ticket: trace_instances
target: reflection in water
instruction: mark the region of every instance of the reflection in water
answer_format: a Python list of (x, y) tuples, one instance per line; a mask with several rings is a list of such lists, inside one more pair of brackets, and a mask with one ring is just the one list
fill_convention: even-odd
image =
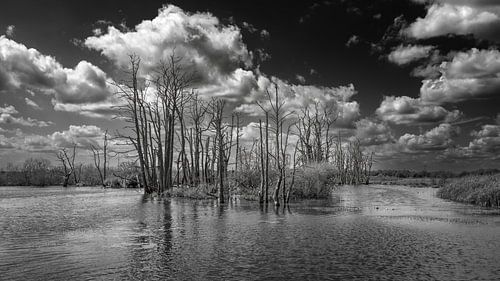
[(500, 266), (496, 260), (500, 245), (500, 211), (444, 201), (434, 197), (434, 189), (415, 189), (391, 186), (339, 187), (328, 200), (314, 200), (295, 202), (288, 208), (260, 205), (256, 202), (234, 201), (221, 205), (212, 200), (194, 201), (179, 199), (152, 200), (135, 191), (82, 188), (40, 188), (0, 187), (0, 280), (59, 280), (90, 279), (119, 280), (247, 280), (265, 279), (300, 280), (357, 278), (362, 279), (448, 279), (494, 279), (500, 276)]

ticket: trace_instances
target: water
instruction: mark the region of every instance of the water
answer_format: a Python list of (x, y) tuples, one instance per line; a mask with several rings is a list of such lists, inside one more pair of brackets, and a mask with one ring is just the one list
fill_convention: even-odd
[(178, 199), (159, 201), (144, 200), (140, 192), (132, 190), (104, 190), (96, 188), (52, 188), (0, 187), (0, 280), (281, 280), (340, 280), (344, 279), (407, 280), (492, 280), (500, 278), (500, 265), (498, 258), (500, 247), (500, 210), (488, 209), (435, 199), (434, 189), (410, 188), (393, 186), (339, 187), (329, 200), (296, 202), (287, 209), (260, 209), (256, 202), (234, 201), (221, 207), (214, 201), (194, 201)]

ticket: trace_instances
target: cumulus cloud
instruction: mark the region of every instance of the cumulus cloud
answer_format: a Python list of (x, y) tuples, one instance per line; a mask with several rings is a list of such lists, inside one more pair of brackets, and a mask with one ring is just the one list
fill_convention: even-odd
[(452, 60), (444, 62), (440, 65), (441, 77), (434, 79), (429, 79), (423, 80), (420, 92), (421, 97), (424, 101), (436, 103), (452, 102), (458, 102), (471, 99), (490, 96), (497, 93), (500, 89), (500, 52), (494, 49), (488, 50), (479, 50), (474, 48), (466, 52), (459, 52), (454, 55)]
[[(240, 83), (233, 83), (241, 79), (251, 79), (245, 69), (253, 65), (251, 53), (243, 42), (240, 29), (235, 25), (222, 25), (218, 18), (209, 13), (187, 13), (180, 8), (169, 4), (160, 9), (157, 16), (151, 20), (144, 20), (131, 30), (121, 31), (110, 25), (106, 32), (100, 35), (86, 38), (84, 43), (88, 48), (100, 51), (105, 56), (111, 60), (119, 67), (126, 67), (129, 63), (129, 55), (133, 53), (141, 57), (142, 75), (146, 75), (155, 68), (160, 60), (165, 60), (173, 53), (184, 60), (180, 62), (187, 71), (191, 71), (197, 75), (197, 81), (199, 85), (195, 85), (201, 92), (214, 93), (218, 87), (223, 91), (231, 95), (245, 95), (249, 92), (240, 93), (241, 90), (248, 90), (247, 87), (240, 88)], [(239, 84), (235, 89), (234, 84)], [(203, 86), (209, 89), (203, 90)]]
[(500, 151), (500, 125), (496, 124), (487, 124), (482, 126), (480, 130), (475, 130), (471, 132), (472, 139), (467, 146), (459, 147), (454, 147), (446, 150), (444, 157), (451, 159), (499, 159)]
[(0, 124), (8, 124), (25, 126), (32, 127), (45, 127), (49, 126), (53, 124), (52, 122), (42, 121), (28, 117), (28, 118), (14, 116), (12, 115), (17, 115), (19, 112), (16, 110), (14, 106), (10, 105), (5, 105), (4, 107), (0, 107)]
[(406, 152), (410, 152), (429, 151), (444, 150), (453, 146), (454, 144), (452, 138), (459, 133), (459, 128), (451, 125), (447, 123), (444, 123), (428, 131), (423, 134), (417, 135), (408, 133), (401, 136), (398, 140), (398, 144), (402, 146)]
[(388, 56), (389, 61), (399, 65), (403, 65), (428, 57), (430, 53), (434, 48), (433, 46), (409, 45), (406, 46), (400, 45), (398, 47), (394, 48)]
[(91, 145), (98, 145), (102, 142), (104, 131), (100, 128), (93, 125), (70, 125), (67, 130), (57, 131), (48, 135), (27, 135), (21, 134), (16, 138), (11, 139), (11, 143), (13, 143), (16, 148), (28, 151), (48, 152), (55, 151), (61, 148), (71, 148), (75, 145), (80, 148), (85, 149), (89, 149)]
[(71, 105), (88, 105), (111, 101), (113, 99), (111, 86), (112, 80), (99, 68), (86, 61), (80, 61), (75, 68), (65, 68), (51, 56), (44, 55), (35, 49), (28, 49), (25, 45), (18, 43), (3, 36), (0, 36), (0, 90), (20, 90), (31, 91), (35, 89), (39, 92), (54, 96), (53, 100), (54, 106), (60, 108)]
[(450, 34), (456, 34), (460, 35), (473, 34), (479, 38), (493, 40), (498, 42), (500, 39), (500, 19), (498, 7), (492, 7), (492, 5), (481, 5), (480, 1), (462, 1), (462, 3), (447, 1), (440, 1), (445, 3), (435, 3), (429, 6), (425, 18), (419, 18), (406, 29), (405, 33), (410, 36), (418, 39), (422, 39)]
[[(246, 125), (241, 127), (240, 130), (240, 140), (244, 142), (248, 142), (249, 143), (258, 138), (259, 134), (259, 123), (257, 122), (250, 122)], [(265, 123), (263, 123), (262, 126), (265, 126)]]
[(481, 130), (477, 131), (472, 131), (471, 134), (474, 137), (467, 148), (469, 150), (474, 152), (487, 153), (492, 154), (490, 153), (498, 154), (500, 151), (500, 125), (496, 124), (492, 125), (493, 124), (488, 124), (482, 126)]
[(375, 110), (377, 115), (381, 120), (397, 124), (417, 125), (418, 124), (428, 124), (446, 122), (453, 122), (460, 118), (462, 114), (458, 110), (448, 111), (444, 107), (437, 105), (427, 104), (419, 98), (413, 98), (406, 96), (397, 97), (391, 96), (385, 96), (379, 107)]
[(99, 127), (92, 125), (84, 125), (80, 126), (70, 125), (68, 130), (63, 131), (59, 132), (55, 132), (48, 137), (55, 146), (60, 147), (71, 147), (76, 143), (79, 147), (83, 147), (87, 148), (91, 145), (97, 145), (98, 141), (96, 140), (103, 136), (103, 131)]
[(355, 122), (355, 138), (360, 140), (361, 144), (368, 146), (373, 145), (379, 145), (390, 142), (394, 141), (394, 137), (393, 133), (387, 123), (374, 120), (368, 118), (364, 118)]
[(266, 92), (270, 94), (274, 102), (275, 90), (274, 85), (278, 85), (278, 95), (280, 100), (284, 102), (283, 110), (286, 114), (293, 113), (297, 113), (306, 108), (313, 110), (316, 103), (321, 110), (326, 109), (331, 109), (338, 113), (338, 117), (336, 122), (336, 126), (341, 127), (353, 127), (355, 121), (359, 119), (360, 115), (359, 103), (355, 101), (350, 100), (357, 92), (352, 84), (347, 86), (333, 87), (326, 87), (310, 85), (294, 85), (277, 78), (268, 79), (264, 77), (258, 81), (260, 91), (255, 91), (253, 95), (248, 98), (245, 103), (237, 107), (235, 110), (241, 112), (254, 116), (262, 116), (264, 111), (255, 103), (258, 102), (267, 110), (271, 110), (271, 105), (269, 104)]

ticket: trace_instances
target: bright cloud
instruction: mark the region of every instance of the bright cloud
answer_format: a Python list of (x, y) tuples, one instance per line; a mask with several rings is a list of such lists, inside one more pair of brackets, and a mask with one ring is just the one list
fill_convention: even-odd
[(500, 52), (494, 49), (488, 50), (479, 50), (474, 48), (466, 52), (459, 52), (454, 55), (452, 60), (447, 62), (443, 62), (440, 67), (441, 75), (438, 79), (429, 79), (423, 80), (420, 92), (421, 96), (424, 101), (436, 103), (453, 102), (457, 102), (496, 94), (500, 89)]
[[(130, 61), (129, 54), (136, 54), (141, 58), (141, 62), (143, 75), (147, 75), (156, 68), (160, 60), (167, 60), (173, 53), (182, 59), (181, 63), (185, 69), (197, 74), (197, 87), (201, 93), (207, 93), (213, 97), (215, 92), (222, 92), (231, 96), (240, 96), (246, 94), (257, 79), (253, 77), (253, 73), (243, 69), (253, 66), (251, 53), (243, 42), (241, 31), (236, 25), (222, 25), (218, 18), (209, 13), (189, 13), (176, 6), (168, 5), (159, 10), (158, 16), (151, 20), (145, 20), (138, 24), (132, 31), (121, 31), (110, 25), (107, 32), (86, 38), (84, 43), (88, 48), (100, 51), (105, 56), (113, 61), (118, 66), (122, 68), (127, 67)], [(247, 86), (241, 86), (242, 82)]]
[(268, 100), (267, 92), (269, 93), (274, 103), (275, 92), (274, 82), (278, 87), (278, 95), (280, 101), (284, 103), (283, 108), (284, 114), (295, 113), (299, 113), (304, 109), (315, 110), (314, 106), (318, 104), (319, 110), (334, 110), (338, 115), (336, 122), (336, 126), (341, 127), (353, 127), (355, 121), (359, 119), (360, 115), (359, 103), (355, 101), (350, 100), (357, 92), (352, 84), (347, 86), (333, 87), (326, 87), (310, 85), (297, 85), (291, 84), (277, 78), (272, 78), (272, 81), (266, 78), (260, 80), (259, 87), (260, 91), (256, 91), (247, 101), (247, 103), (240, 105), (235, 110), (241, 112), (254, 116), (263, 116), (263, 112), (256, 102), (258, 102), (267, 110), (271, 110), (271, 106)]
[(420, 135), (410, 134), (405, 134), (401, 136), (398, 140), (398, 144), (402, 146), (406, 152), (418, 151), (427, 151), (444, 150), (451, 147), (454, 143), (452, 138), (459, 133), (459, 129), (447, 123), (444, 123)]
[(462, 115), (458, 110), (448, 111), (444, 107), (436, 105), (426, 104), (419, 98), (413, 98), (405, 96), (398, 97), (390, 96), (386, 96), (376, 111), (377, 116), (382, 120), (396, 124), (405, 124), (410, 125), (427, 124), (456, 121)]
[(3, 36), (0, 36), (0, 90), (20, 90), (31, 91), (35, 89), (43, 93), (54, 96), (53, 103), (56, 108), (64, 108), (70, 105), (89, 105), (113, 101), (111, 86), (112, 80), (99, 68), (86, 61), (80, 61), (75, 68), (65, 68), (51, 56), (43, 55), (35, 49), (28, 49), (25, 45), (18, 43)]
[(408, 45), (407, 46), (400, 45), (394, 49), (388, 56), (389, 61), (399, 65), (403, 65), (428, 57), (430, 53), (434, 48), (433, 46)]
[(475, 4), (471, 2), (462, 4), (458, 3), (453, 3), (437, 3), (430, 5), (424, 18), (419, 18), (405, 30), (406, 34), (417, 39), (422, 39), (450, 34), (457, 34), (462, 35), (469, 34), (473, 34), (480, 38), (493, 40), (496, 41), (500, 40), (499, 34), (500, 28), (500, 17), (498, 13), (498, 9), (492, 9), (488, 7), (474, 6), (469, 4)]
[(354, 123), (356, 129), (355, 134), (355, 138), (359, 140), (364, 145), (370, 146), (371, 145), (378, 145), (391, 142), (394, 140), (394, 135), (387, 123), (377, 121), (366, 118), (364, 118)]

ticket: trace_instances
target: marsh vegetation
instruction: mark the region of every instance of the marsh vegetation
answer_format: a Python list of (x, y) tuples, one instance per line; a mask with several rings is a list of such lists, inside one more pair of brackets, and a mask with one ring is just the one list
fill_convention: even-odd
[(476, 175), (466, 176), (461, 178), (453, 179), (445, 184), (438, 192), (437, 195), (442, 198), (465, 203), (474, 204), (486, 207), (500, 207), (500, 174), (495, 174), (491, 175)]

